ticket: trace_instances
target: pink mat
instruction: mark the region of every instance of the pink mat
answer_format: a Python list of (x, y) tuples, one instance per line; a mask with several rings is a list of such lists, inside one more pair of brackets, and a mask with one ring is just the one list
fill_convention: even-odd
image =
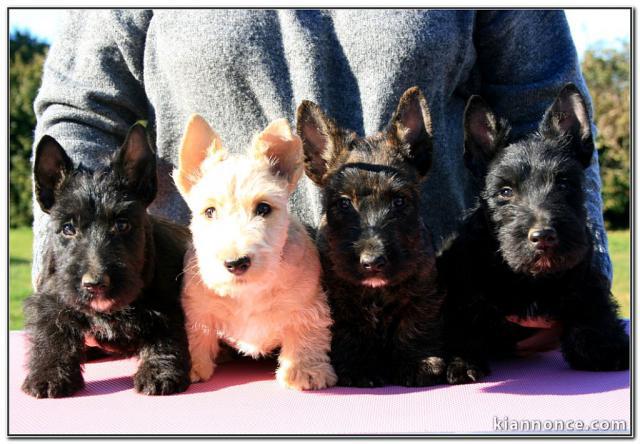
[(545, 430), (554, 422), (552, 434), (576, 433), (576, 420), (583, 421), (590, 433), (630, 433), (630, 393), (628, 372), (593, 373), (570, 370), (557, 351), (526, 359), (495, 363), (492, 375), (481, 383), (458, 386), (441, 386), (426, 388), (406, 388), (394, 386), (376, 389), (334, 388), (313, 392), (298, 392), (282, 388), (274, 380), (275, 361), (239, 361), (221, 364), (210, 382), (192, 385), (186, 393), (165, 397), (148, 397), (134, 393), (131, 376), (136, 368), (136, 359), (104, 361), (86, 364), (84, 374), (87, 387), (72, 398), (37, 400), (22, 393), (20, 386), (24, 378), (24, 335), (20, 332), (10, 332), (9, 390), (9, 435), (57, 434), (62, 435), (98, 434), (228, 435), (245, 434), (349, 434), (370, 435), (379, 434), (512, 433), (513, 420), (533, 420), (529, 423), (519, 423), (521, 432)]

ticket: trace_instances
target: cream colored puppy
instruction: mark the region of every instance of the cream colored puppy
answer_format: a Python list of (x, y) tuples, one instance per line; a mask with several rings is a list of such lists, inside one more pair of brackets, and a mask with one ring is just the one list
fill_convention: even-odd
[(208, 380), (213, 374), (220, 340), (224, 340), (245, 354), (255, 357), (269, 353), (277, 347), (281, 347), (276, 378), (283, 385), (297, 389), (317, 389), (335, 385), (336, 377), (328, 358), (331, 319), (325, 295), (320, 286), (321, 268), (317, 251), (303, 226), (287, 210), (288, 199), (303, 171), (303, 152), (300, 138), (292, 133), (286, 119), (276, 120), (254, 138), (249, 156), (231, 155), (223, 148), (221, 140), (202, 117), (193, 114), (189, 119), (180, 150), (179, 167), (174, 173), (175, 184), (192, 211), (191, 226), (194, 244), (185, 257), (185, 272), (182, 294), (192, 362), (191, 377), (192, 382)]

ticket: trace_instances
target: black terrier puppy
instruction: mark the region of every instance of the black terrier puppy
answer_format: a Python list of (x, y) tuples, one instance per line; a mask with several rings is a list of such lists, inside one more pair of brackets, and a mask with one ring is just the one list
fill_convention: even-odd
[(583, 97), (574, 85), (568, 83), (545, 113), (537, 131), (519, 140), (510, 141), (508, 123), (498, 118), (479, 96), (471, 97), (465, 111), (465, 163), (479, 182), (481, 190), (478, 204), (469, 214), (458, 237), (449, 244), (438, 259), (438, 269), (448, 288), (446, 311), (446, 334), (453, 353), (460, 357), (452, 362), (448, 370), (448, 382), (463, 382), (476, 379), (488, 370), (487, 357), (512, 355), (517, 351), (516, 344), (536, 331), (509, 320), (540, 318), (557, 320), (563, 328), (559, 338), (563, 355), (572, 368), (586, 370), (621, 370), (629, 367), (629, 341), (617, 313), (617, 306), (610, 296), (608, 281), (592, 264), (593, 247), (587, 224), (583, 187), (584, 171), (591, 163), (594, 145), (588, 113)]
[(108, 351), (126, 355), (139, 354), (140, 364), (133, 381), (136, 391), (150, 395), (164, 395), (186, 390), (189, 384), (190, 360), (182, 310), (179, 299), (183, 257), (190, 237), (187, 229), (147, 214), (146, 209), (155, 197), (157, 185), (155, 155), (149, 145), (144, 127), (135, 124), (108, 166), (94, 171), (80, 165), (75, 168), (64, 150), (52, 137), (44, 136), (36, 148), (34, 171), (35, 194), (40, 207), (50, 215), (48, 242), (37, 290), (25, 303), (26, 328), (31, 342), (28, 366), (29, 373), (22, 387), (26, 393), (39, 398), (69, 396), (84, 386), (81, 367), (87, 358), (88, 345), (98, 346)]
[(322, 188), (323, 216), (316, 236), (324, 271), (324, 282), (333, 315), (331, 360), (339, 379), (338, 385), (370, 387), (388, 384), (423, 386), (444, 382), (446, 367), (443, 356), (441, 304), (443, 296), (436, 286), (435, 254), (429, 233), (420, 216), (420, 186), (430, 168), (432, 152), (431, 120), (426, 100), (417, 87), (404, 92), (396, 111), (385, 130), (369, 137), (359, 137), (352, 131), (340, 128), (312, 102), (304, 101), (297, 110), (297, 131), (303, 141), (306, 174)]

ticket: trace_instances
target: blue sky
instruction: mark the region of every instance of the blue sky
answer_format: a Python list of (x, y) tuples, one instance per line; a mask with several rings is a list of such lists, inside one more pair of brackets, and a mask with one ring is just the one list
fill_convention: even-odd
[[(579, 56), (589, 47), (593, 45), (618, 46), (622, 40), (629, 41), (630, 27), (630, 10), (578, 9), (566, 10), (566, 13)], [(64, 14), (64, 10), (39, 10), (35, 9), (25, 10), (19, 10), (11, 9), (10, 14), (10, 33), (16, 29), (28, 30), (33, 34), (50, 43), (54, 41), (60, 29)]]

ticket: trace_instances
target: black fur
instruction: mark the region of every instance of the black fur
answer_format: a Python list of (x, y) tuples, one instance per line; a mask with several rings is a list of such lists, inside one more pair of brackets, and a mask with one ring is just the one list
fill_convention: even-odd
[[(303, 140), (306, 174), (322, 188), (323, 214), (317, 237), (324, 273), (324, 284), (328, 294), (333, 317), (331, 359), (339, 379), (338, 384), (350, 386), (377, 386), (387, 384), (414, 386), (432, 385), (444, 381), (445, 367), (442, 350), (441, 293), (436, 286), (435, 256), (429, 233), (419, 216), (420, 185), (431, 165), (431, 125), (426, 100), (416, 87), (406, 91), (386, 130), (369, 137), (359, 138), (351, 131), (340, 128), (312, 102), (303, 102), (297, 110), (297, 131)], [(367, 284), (373, 278), (384, 280), (387, 284), (374, 288)]]
[(190, 362), (182, 309), (179, 300), (183, 256), (189, 239), (188, 230), (173, 223), (147, 215), (146, 208), (156, 194), (155, 154), (150, 147), (143, 127), (137, 124), (130, 131), (125, 141), (108, 166), (94, 171), (80, 165), (75, 168), (63, 148), (52, 138), (46, 135), (37, 146), (34, 168), (36, 198), (42, 209), (50, 215), (49, 232), (42, 272), (37, 285), (37, 292), (25, 301), (26, 328), (30, 339), (28, 375), (22, 387), (25, 392), (36, 397), (62, 397), (71, 395), (84, 386), (81, 367), (92, 352), (86, 345), (87, 337), (107, 351), (127, 355), (139, 354), (140, 366), (134, 377), (135, 390), (144, 394), (161, 395), (184, 391), (188, 387)]
[[(482, 99), (476, 96), (469, 100), (465, 113), (465, 162), (482, 189), (477, 206), (470, 212), (458, 237), (449, 243), (438, 260), (438, 269), (448, 288), (446, 315), (446, 332), (448, 345), (459, 357), (448, 369), (448, 382), (463, 382), (477, 379), (478, 374), (488, 371), (487, 358), (512, 355), (517, 342), (537, 331), (506, 321), (505, 316), (514, 315), (519, 317), (544, 316), (559, 320), (564, 328), (560, 340), (564, 357), (573, 368), (587, 370), (623, 370), (629, 366), (629, 342), (617, 315), (617, 306), (610, 296), (608, 282), (592, 264), (593, 247), (587, 224), (583, 187), (584, 169), (590, 165), (594, 147), (586, 105), (582, 96), (574, 85), (568, 84), (559, 94), (542, 119), (538, 131), (519, 140), (510, 141), (508, 124), (493, 113)], [(546, 241), (535, 243), (534, 233), (544, 228), (556, 230)]]

